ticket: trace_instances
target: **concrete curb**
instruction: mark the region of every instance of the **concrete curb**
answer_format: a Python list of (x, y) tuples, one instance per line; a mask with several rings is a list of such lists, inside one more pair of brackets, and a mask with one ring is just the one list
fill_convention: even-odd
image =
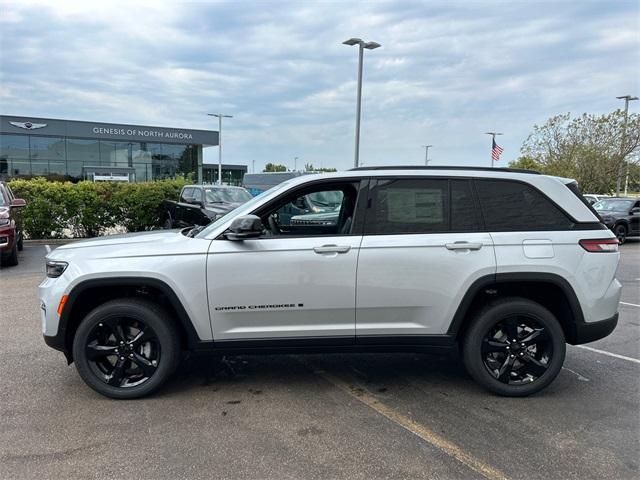
[(62, 245), (76, 241), (85, 240), (84, 238), (71, 238), (67, 239), (25, 239), (24, 242), (25, 245)]

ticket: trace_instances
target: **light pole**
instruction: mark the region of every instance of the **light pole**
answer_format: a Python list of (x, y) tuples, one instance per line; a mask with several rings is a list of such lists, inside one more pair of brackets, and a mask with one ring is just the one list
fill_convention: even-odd
[(358, 38), (350, 38), (342, 43), (350, 46), (359, 45), (359, 51), (358, 76), (357, 93), (356, 118), (355, 146), (354, 163), (355, 168), (359, 166), (359, 152), (360, 130), (361, 104), (362, 86), (363, 58), (363, 51), (365, 48), (371, 50), (381, 47), (379, 43), (371, 41), (369, 42), (365, 42)]
[(294, 157), (294, 171), (297, 171), (297, 161), (299, 157), (295, 156), (297, 157)]
[(252, 160), (252, 173), (255, 173), (255, 160)]
[(209, 116), (217, 117), (219, 121), (219, 150), (218, 173), (218, 184), (221, 185), (222, 183), (222, 118), (234, 118), (230, 115), (225, 115), (220, 113), (214, 114), (208, 113)]
[(494, 153), (495, 137), (499, 135), (503, 135), (503, 133), (497, 132), (485, 132), (485, 134), (490, 135), (492, 136), (492, 140), (491, 157), (491, 166), (493, 169), (494, 165)]
[(425, 166), (428, 166), (429, 161), (428, 158), (428, 152), (430, 147), (433, 147), (433, 145), (423, 145), (423, 146), (425, 149)]
[[(615, 97), (618, 99), (624, 99), (625, 103), (624, 112), (624, 116), (623, 131), (621, 143), (621, 160), (619, 165), (617, 178), (616, 185), (616, 196), (619, 196), (621, 186), (622, 172), (625, 162), (626, 155), (624, 151), (626, 144), (626, 134), (628, 114), (628, 107), (630, 101), (638, 100), (638, 97), (628, 95)], [(625, 192), (625, 196), (627, 195), (629, 168), (628, 162), (626, 165)]]

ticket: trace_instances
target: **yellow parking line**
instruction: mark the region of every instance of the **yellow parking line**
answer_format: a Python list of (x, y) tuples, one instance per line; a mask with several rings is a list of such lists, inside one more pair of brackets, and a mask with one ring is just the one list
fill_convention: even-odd
[(378, 400), (373, 394), (363, 388), (354, 386), (334, 375), (322, 370), (314, 370), (314, 372), (335, 386), (358, 400), (393, 422), (449, 455), (486, 478), (492, 480), (504, 480), (508, 478), (500, 471), (461, 449), (460, 447), (429, 429)]

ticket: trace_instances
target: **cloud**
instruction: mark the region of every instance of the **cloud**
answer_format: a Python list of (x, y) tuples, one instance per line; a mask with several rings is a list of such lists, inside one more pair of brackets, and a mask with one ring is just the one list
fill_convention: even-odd
[[(365, 52), (361, 156), (367, 164), (422, 162), (424, 143), (435, 144), (429, 155), (437, 162), (451, 164), (486, 163), (488, 148), (486, 129), (501, 129), (506, 159), (515, 158), (532, 125), (565, 111), (602, 113), (619, 107), (615, 95), (638, 92), (639, 37), (637, 23), (640, 7), (633, 1), (615, 2), (604, 9), (593, 3), (422, 2), (418, 1), (350, 2), (164, 2), (5, 2), (0, 20), (0, 97), (3, 113), (198, 128), (218, 128), (207, 112), (222, 111), (235, 116), (225, 122), (225, 162), (242, 163), (290, 162), (295, 155), (311, 163), (348, 169), (352, 161), (358, 49), (340, 44), (351, 35), (380, 42), (383, 48)], [(212, 147), (204, 158), (216, 157)]]

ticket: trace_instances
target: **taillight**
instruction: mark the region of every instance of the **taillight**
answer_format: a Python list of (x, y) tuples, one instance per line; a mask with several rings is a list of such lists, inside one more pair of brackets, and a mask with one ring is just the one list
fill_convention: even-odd
[(617, 252), (619, 241), (615, 238), (607, 238), (605, 239), (584, 239), (579, 241), (579, 243), (586, 251), (591, 252)]

